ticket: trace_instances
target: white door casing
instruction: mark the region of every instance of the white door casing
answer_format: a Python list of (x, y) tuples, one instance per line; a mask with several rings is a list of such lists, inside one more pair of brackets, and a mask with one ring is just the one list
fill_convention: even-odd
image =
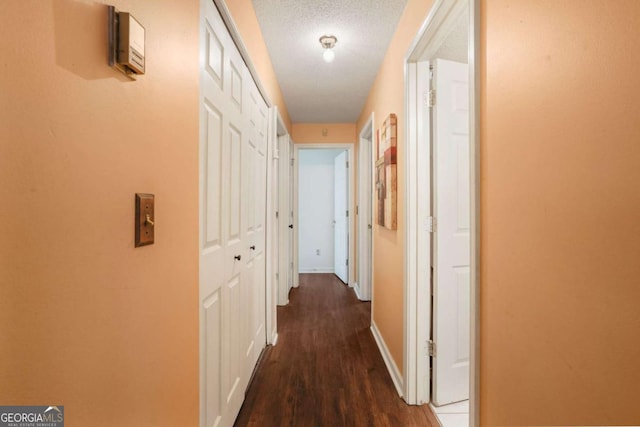
[(209, 0), (202, 0), (200, 19), (200, 187), (200, 277), (199, 281), (200, 323), (200, 418), (202, 426), (232, 426), (243, 400), (248, 380), (266, 340), (265, 315), (265, 238), (267, 107), (213, 3)]
[(334, 273), (345, 283), (349, 284), (348, 269), (348, 194), (347, 194), (348, 180), (347, 152), (343, 151), (335, 157), (334, 162), (334, 264)]
[(470, 268), (470, 213), (469, 146), (469, 106), (468, 65), (439, 59), (433, 65), (433, 84), (437, 99), (432, 110), (433, 124), (432, 156), (433, 160), (433, 198), (436, 223), (433, 241), (434, 249), (434, 314), (434, 340), (436, 347), (433, 375), (433, 401), (437, 406), (468, 399), (469, 395), (469, 358)]

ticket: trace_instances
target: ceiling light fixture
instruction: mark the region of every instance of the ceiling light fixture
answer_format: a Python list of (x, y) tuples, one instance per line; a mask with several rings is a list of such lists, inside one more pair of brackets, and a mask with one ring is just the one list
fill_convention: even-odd
[(333, 49), (337, 41), (336, 37), (332, 35), (325, 35), (320, 37), (319, 41), (325, 50), (323, 54), (323, 58), (325, 62), (329, 63), (333, 61), (335, 57), (335, 52), (331, 49)]

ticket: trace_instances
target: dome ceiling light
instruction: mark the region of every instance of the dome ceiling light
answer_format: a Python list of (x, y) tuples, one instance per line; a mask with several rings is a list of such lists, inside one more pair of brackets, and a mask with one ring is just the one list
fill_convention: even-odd
[(319, 41), (325, 50), (323, 54), (323, 58), (325, 62), (329, 63), (333, 61), (335, 57), (335, 52), (332, 50), (337, 42), (337, 38), (332, 35), (325, 35), (320, 37)]

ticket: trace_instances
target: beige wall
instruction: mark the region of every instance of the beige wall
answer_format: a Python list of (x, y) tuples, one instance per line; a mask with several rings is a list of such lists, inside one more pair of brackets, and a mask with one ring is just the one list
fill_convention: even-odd
[(610, 2), (578, 0), (550, 1), (490, 1), (482, 1), (481, 110), (481, 411), (482, 425), (589, 425), (640, 424), (640, 365), (640, 308), (640, 102), (638, 31), (640, 23), (640, 2), (619, 0)]
[[(106, 65), (106, 6), (95, 2), (64, 0), (2, 1), (0, 9), (0, 203), (0, 400), (1, 404), (64, 404), (69, 426), (107, 426), (198, 425), (198, 401), (198, 1), (173, 0), (109, 2), (135, 15), (146, 28), (147, 74), (132, 82)], [(137, 191), (156, 194), (156, 244), (134, 249), (134, 195)]]
[(399, 126), (397, 130), (397, 175), (398, 179), (397, 220), (397, 230), (393, 231), (374, 224), (374, 272), (374, 287), (373, 304), (374, 320), (386, 343), (398, 368), (402, 371), (403, 367), (404, 273), (404, 242), (403, 237), (405, 230), (404, 215), (405, 191), (404, 168), (404, 57), (432, 5), (432, 1), (416, 0), (409, 0), (400, 21), (357, 124), (357, 135), (361, 130), (374, 111), (376, 131), (390, 113), (396, 113)]
[(296, 144), (315, 143), (356, 143), (357, 140), (355, 123), (294, 123), (292, 127), (291, 137)]
[(251, 0), (225, 0), (228, 9), (246, 47), (260, 80), (272, 103), (276, 105), (287, 129), (291, 133), (291, 123), (288, 111), (267, 50)]

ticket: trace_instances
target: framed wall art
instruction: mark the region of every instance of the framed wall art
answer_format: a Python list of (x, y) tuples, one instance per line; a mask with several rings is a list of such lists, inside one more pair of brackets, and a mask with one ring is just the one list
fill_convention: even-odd
[(390, 114), (384, 121), (381, 127), (376, 133), (377, 145), (376, 178), (377, 210), (377, 224), (392, 230), (397, 230), (397, 151), (396, 147), (397, 143), (397, 118), (395, 114)]

